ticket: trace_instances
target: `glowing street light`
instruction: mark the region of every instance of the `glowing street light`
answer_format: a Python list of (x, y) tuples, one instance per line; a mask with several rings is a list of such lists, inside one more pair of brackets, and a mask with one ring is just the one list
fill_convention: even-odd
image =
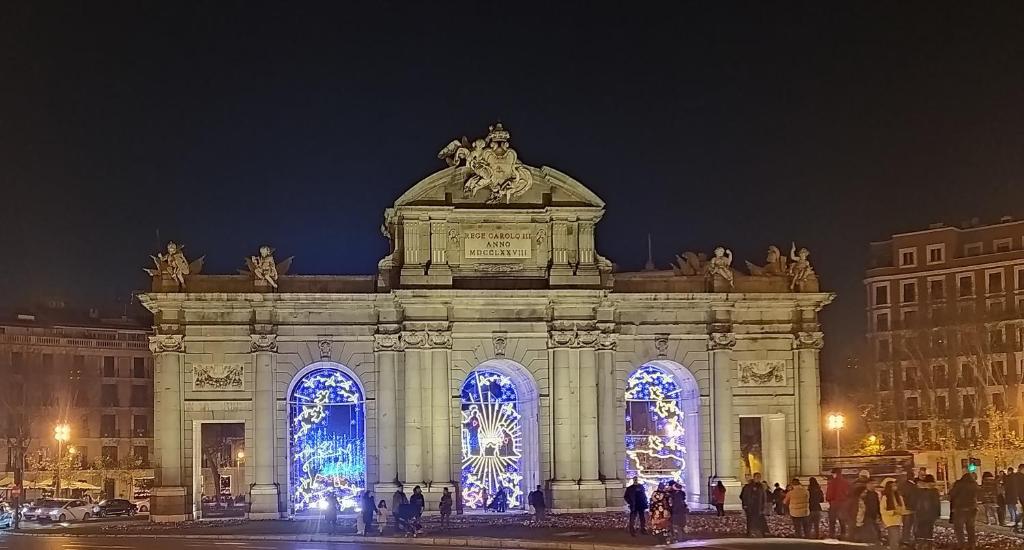
[(827, 425), (830, 430), (834, 430), (836, 434), (836, 443), (837, 445), (836, 456), (840, 456), (841, 454), (840, 432), (845, 426), (845, 416), (840, 413), (834, 413), (829, 414), (827, 418)]
[[(54, 437), (58, 444), (58, 448), (56, 464), (55, 495), (59, 497), (61, 488), (61, 481), (60, 464), (62, 453), (62, 445), (70, 439), (70, 426), (66, 423), (55, 425), (54, 432)], [(74, 453), (74, 448), (72, 447), (69, 452)]]
[(239, 467), (241, 462), (245, 459), (245, 454), (243, 450), (239, 450), (236, 455), (236, 467)]

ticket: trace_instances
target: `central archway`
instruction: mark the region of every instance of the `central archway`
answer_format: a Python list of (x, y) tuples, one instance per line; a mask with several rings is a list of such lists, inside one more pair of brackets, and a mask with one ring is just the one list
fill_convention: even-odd
[(537, 482), (537, 391), (532, 379), (522, 366), (508, 360), (491, 360), (481, 364), (468, 374), (461, 387), (461, 434), (462, 466), (460, 478), (462, 498), (465, 506), (472, 509), (483, 508), (493, 503), (501, 507), (501, 498), (494, 502), (500, 491), (504, 493), (505, 507), (520, 508), (525, 505), (523, 496), (528, 487)]
[(365, 487), (366, 474), (365, 453), (365, 417), (363, 392), (353, 375), (337, 364), (324, 362), (310, 365), (295, 380), (289, 393), (289, 497), (294, 512), (326, 508), (329, 498), (336, 495), (341, 509), (355, 509), (358, 504), (358, 495)]

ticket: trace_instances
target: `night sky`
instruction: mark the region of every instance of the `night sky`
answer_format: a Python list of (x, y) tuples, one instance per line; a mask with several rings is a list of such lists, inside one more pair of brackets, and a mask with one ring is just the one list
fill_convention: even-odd
[(1024, 214), (1024, 10), (1019, 2), (940, 4), (879, 2), (609, 4), (552, 2), (308, 3), (205, 2), (5, 2), (0, 11), (0, 305), (23, 305), (54, 295), (82, 307), (123, 302), (148, 283), (142, 269), (169, 238), (185, 244), (189, 257), (207, 256), (206, 273), (233, 273), (262, 242), (276, 246), (279, 257), (296, 256), (293, 273), (373, 273), (387, 246), (378, 231), (384, 209), (421, 178), (444, 166), (435, 153), (455, 136), (481, 136), (499, 118), (512, 133), (512, 144), (527, 164), (553, 166), (579, 179), (607, 202), (607, 215), (598, 228), (598, 249), (625, 270), (643, 266), (647, 233), (653, 234), (656, 262), (666, 268), (676, 252), (730, 246), (740, 267), (746, 259), (761, 263), (769, 244), (807, 246), (825, 287), (841, 295), (825, 314), (827, 372), (839, 372), (847, 354), (859, 345), (863, 319), (862, 281), (868, 241), (935, 222)]

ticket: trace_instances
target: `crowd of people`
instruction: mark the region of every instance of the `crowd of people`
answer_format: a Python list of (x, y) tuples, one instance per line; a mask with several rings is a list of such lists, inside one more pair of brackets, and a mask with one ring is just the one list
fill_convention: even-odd
[[(649, 499), (645, 487), (638, 478), (634, 477), (632, 484), (627, 487), (623, 497), (629, 511), (629, 532), (636, 537), (638, 522), (640, 534), (654, 534), (662, 543), (677, 542), (685, 538), (686, 526), (689, 510), (686, 501), (686, 493), (678, 482), (660, 482)], [(645, 523), (649, 509), (650, 531)]]

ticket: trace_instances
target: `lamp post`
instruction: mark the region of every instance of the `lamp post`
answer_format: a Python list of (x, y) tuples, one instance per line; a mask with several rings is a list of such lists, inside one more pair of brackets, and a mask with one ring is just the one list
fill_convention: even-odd
[(60, 465), (62, 454), (62, 447), (65, 442), (69, 440), (70, 436), (70, 426), (66, 423), (55, 425), (54, 432), (54, 437), (58, 444), (58, 448), (56, 464), (55, 495), (56, 497), (60, 497), (61, 483)]
[(836, 456), (841, 456), (841, 451), (840, 432), (845, 426), (845, 416), (840, 413), (830, 413), (827, 418), (827, 422), (828, 428), (835, 431), (836, 435)]
[(239, 450), (236, 455), (236, 468), (240, 467), (241, 462), (245, 459), (245, 455), (244, 451), (240, 450)]

